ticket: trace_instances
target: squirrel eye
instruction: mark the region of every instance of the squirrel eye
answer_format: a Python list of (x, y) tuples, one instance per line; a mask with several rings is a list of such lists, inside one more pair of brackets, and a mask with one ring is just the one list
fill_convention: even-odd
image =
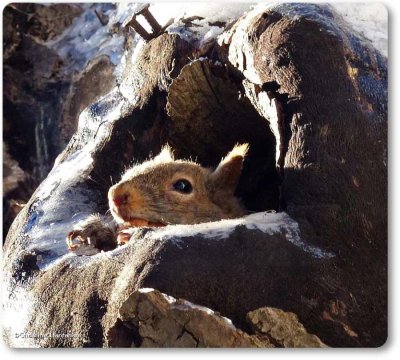
[(193, 188), (192, 187), (191, 183), (187, 180), (183, 179), (179, 179), (181, 180), (177, 180), (173, 185), (173, 189), (181, 193), (187, 194), (191, 193)]

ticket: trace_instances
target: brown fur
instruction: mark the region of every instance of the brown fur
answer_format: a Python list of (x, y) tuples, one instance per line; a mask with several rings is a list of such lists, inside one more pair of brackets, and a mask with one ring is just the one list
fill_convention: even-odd
[[(168, 145), (163, 148), (160, 154), (153, 159), (128, 169), (122, 177), (121, 181), (109, 189), (108, 196), (111, 213), (118, 226), (114, 222), (110, 223), (98, 215), (93, 215), (83, 222), (76, 225), (66, 238), (68, 248), (75, 251), (83, 245), (93, 246), (97, 249), (107, 251), (127, 242), (130, 234), (123, 231), (127, 228), (147, 226), (152, 227), (173, 224), (191, 224), (240, 217), (246, 212), (234, 194), (241, 173), (243, 161), (248, 149), (247, 144), (235, 146), (231, 152), (223, 159), (214, 171), (203, 167), (194, 162), (174, 159), (172, 151)], [(193, 191), (188, 194), (177, 192), (172, 186), (179, 179), (186, 179), (191, 183)]]
[[(115, 226), (112, 224), (107, 224), (99, 214), (93, 214), (86, 219), (78, 223), (74, 226), (74, 230), (69, 233), (66, 239), (68, 248), (71, 250), (78, 249), (83, 243), (90, 245), (99, 250), (108, 251), (114, 249), (117, 245), (117, 240), (115, 237)], [(78, 243), (74, 242), (74, 239), (78, 240)]]
[[(168, 224), (192, 224), (242, 216), (245, 212), (238, 199), (233, 195), (240, 176), (243, 161), (247, 151), (247, 145), (240, 145), (235, 147), (219, 165), (215, 171), (204, 168), (195, 162), (180, 160), (174, 160), (173, 154), (169, 146), (165, 146), (162, 151), (157, 157), (142, 164), (133, 167), (124, 174), (120, 182), (110, 188), (108, 196), (111, 213), (118, 223), (129, 222), (135, 219), (144, 219), (150, 222)], [(193, 190), (191, 194), (181, 194), (173, 189), (173, 184), (180, 179), (186, 179), (192, 184)], [(114, 198), (123, 197), (127, 198), (126, 203), (118, 206), (114, 202)]]

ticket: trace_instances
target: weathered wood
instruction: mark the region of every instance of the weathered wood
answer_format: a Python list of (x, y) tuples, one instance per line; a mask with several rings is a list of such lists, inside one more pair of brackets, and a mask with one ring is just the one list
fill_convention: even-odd
[[(43, 182), (14, 224), (5, 247), (5, 271), (7, 284), (12, 292), (30, 300), (28, 307), (34, 312), (26, 318), (26, 331), (36, 333), (45, 328), (54, 333), (63, 332), (77, 335), (72, 337), (32, 339), (32, 344), (44, 346), (106, 346), (104, 334), (117, 323), (121, 304), (134, 291), (141, 287), (153, 287), (168, 294), (207, 306), (233, 319), (236, 325), (245, 327), (247, 312), (263, 306), (271, 306), (295, 313), (307, 330), (330, 346), (379, 346), (385, 342), (387, 330), (386, 154), (386, 62), (345, 28), (339, 28), (328, 7), (304, 4), (283, 4), (264, 11), (250, 12), (228, 31), (213, 53), (224, 66), (202, 60), (189, 63), (194, 48), (176, 35), (164, 34), (148, 42), (126, 67), (120, 87), (82, 112), (78, 131), (58, 160), (55, 169), (78, 155), (89, 154), (93, 161), (79, 168), (79, 173)], [(129, 162), (143, 160), (168, 140), (175, 146), (178, 154), (197, 156), (203, 165), (214, 165), (235, 141), (248, 141), (254, 145), (240, 191), (245, 201), (254, 206), (266, 206), (268, 181), (275, 182), (274, 191), (280, 188), (281, 203), (289, 215), (279, 214), (283, 219), (273, 231), (260, 231), (255, 224), (239, 223), (227, 232), (210, 234), (202, 230), (191, 236), (173, 229), (137, 230), (128, 246), (91, 257), (61, 257), (67, 250), (53, 253), (60, 238), (52, 239), (50, 249), (35, 248), (31, 243), (37, 231), (41, 231), (54, 221), (72, 217), (76, 211), (88, 213), (106, 209), (105, 192), (110, 184), (109, 177), (117, 177)], [(11, 293), (5, 305), (17, 309), (21, 301)], [(8, 329), (9, 342), (17, 341), (11, 338), (14, 329)], [(262, 224), (274, 224), (270, 215)], [(44, 261), (50, 261), (51, 268), (43, 269)], [(261, 178), (253, 174), (261, 170)]]
[[(254, 12), (246, 16), (247, 21), (238, 22), (225, 36), (220, 45), (229, 45), (226, 55), (230, 62), (244, 74), (247, 92), (257, 110), (270, 121), (273, 128), (281, 128), (281, 153), (284, 157), (284, 193), (287, 212), (299, 222), (304, 238), (317, 245), (334, 252), (343, 270), (342, 287), (348, 290), (352, 300), (344, 305), (358, 328), (359, 339), (371, 345), (379, 345), (385, 341), (387, 332), (387, 154), (387, 77), (386, 60), (367, 43), (339, 27), (330, 8), (311, 5), (307, 7), (293, 5), (293, 7), (279, 6), (274, 10), (261, 13)], [(283, 111), (281, 119), (269, 116), (271, 106), (267, 98), (279, 101)], [(297, 16), (299, 20), (293, 21), (293, 16)]]

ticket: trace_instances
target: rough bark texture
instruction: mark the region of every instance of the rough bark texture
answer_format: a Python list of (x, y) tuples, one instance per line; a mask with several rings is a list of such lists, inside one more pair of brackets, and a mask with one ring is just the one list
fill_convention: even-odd
[(8, 155), (25, 173), (25, 177), (13, 179), (19, 183), (17, 188), (3, 194), (4, 211), (6, 215), (3, 219), (4, 238), (16, 214), (15, 207), (16, 202), (24, 205), (41, 182), (48, 174), (58, 154), (62, 151), (77, 128), (79, 114), (86, 107), (115, 87), (114, 66), (106, 56), (94, 58), (82, 71), (66, 73), (65, 69), (68, 65), (46, 42), (54, 39), (70, 26), (75, 18), (81, 14), (83, 8), (78, 4), (16, 4), (6, 6), (3, 13), (4, 34), (3, 49), (3, 115), (3, 136)]
[[(296, 314), (308, 333), (317, 335), (327, 346), (381, 346), (387, 337), (387, 194), (386, 141), (387, 119), (386, 64), (380, 55), (345, 28), (327, 6), (283, 4), (263, 12), (250, 12), (227, 31), (208, 54), (212, 60), (219, 60), (224, 66), (197, 61), (187, 65), (196, 49), (176, 35), (164, 34), (145, 44), (132, 64), (128, 64), (125, 83), (81, 113), (77, 132), (56, 162), (55, 170), (80, 154), (90, 152), (94, 161), (74, 176), (54, 180), (55, 172), (38, 189), (12, 226), (5, 247), (5, 274), (9, 292), (5, 307), (17, 309), (23, 298), (29, 300), (24, 333), (40, 333), (44, 329), (56, 334), (72, 334), (68, 336), (34, 338), (24, 343), (15, 338), (16, 328), (6, 328), (7, 341), (16, 346), (107, 346), (107, 335), (111, 328), (114, 340), (126, 335), (119, 312), (126, 299), (140, 288), (149, 287), (212, 309), (229, 318), (243, 331), (256, 331), (246, 320), (247, 313), (261, 307), (272, 307)], [(226, 234), (223, 225), (219, 232), (200, 231), (188, 235), (179, 227), (151, 230), (136, 230), (128, 246), (90, 257), (63, 256), (67, 248), (35, 248), (32, 237), (53, 221), (69, 218), (78, 211), (85, 213), (106, 210), (106, 193), (111, 177), (117, 178), (126, 165), (134, 161), (142, 161), (168, 140), (175, 145), (178, 153), (196, 155), (204, 166), (214, 165), (235, 139), (249, 141), (254, 153), (250, 154), (239, 192), (251, 210), (279, 209), (288, 212), (280, 214), (282, 222), (272, 231), (238, 223)], [(233, 94), (236, 90), (249, 99), (237, 100)], [(201, 119), (202, 129), (188, 120)], [(284, 337), (277, 342), (284, 346), (291, 342)], [(42, 194), (49, 185), (52, 190), (46, 198)], [(264, 224), (268, 225), (274, 217), (266, 215)], [(259, 177), (253, 175), (258, 166), (262, 171)], [(55, 205), (48, 212), (46, 206), (50, 202)], [(280, 313), (279, 319), (287, 319), (285, 313)], [(310, 344), (295, 342), (296, 347)], [(60, 236), (55, 243), (64, 241)]]
[(229, 319), (224, 318), (209, 309), (193, 304), (181, 299), (176, 299), (152, 289), (144, 289), (132, 294), (122, 305), (119, 313), (121, 318), (113, 328), (107, 333), (108, 345), (112, 347), (128, 346), (135, 347), (261, 347), (273, 347), (267, 338), (263, 339), (256, 336), (251, 336), (234, 327)]
[(267, 338), (270, 338), (273, 343), (280, 347), (288, 347), (292, 348), (305, 347), (327, 347), (317, 336), (307, 333), (303, 325), (299, 322), (297, 317), (294, 313), (286, 312), (279, 309), (268, 307), (264, 307), (248, 313), (247, 317), (251, 322), (257, 334), (265, 334)]
[[(334, 252), (337, 256), (338, 266), (344, 271), (343, 286), (351, 297), (345, 302), (343, 311), (352, 316), (362, 330), (358, 338), (378, 345), (386, 340), (387, 278), (387, 104), (387, 76), (386, 63), (381, 55), (350, 33), (346, 33), (336, 25), (334, 15), (315, 6), (305, 7), (295, 4), (290, 9), (301, 18), (295, 22), (283, 5), (274, 11), (247, 16), (248, 23), (240, 22), (227, 34), (229, 46), (228, 59), (242, 71), (248, 81), (259, 82), (247, 88), (255, 87), (252, 101), (262, 114), (267, 104), (264, 100), (263, 94), (282, 103), (284, 124), (280, 125), (284, 131), (282, 138), (284, 156), (284, 193), (287, 212), (298, 221), (304, 237), (310, 242)], [(323, 17), (316, 22), (310, 10), (314, 10)], [(275, 84), (275, 92), (267, 89)]]
[(108, 345), (112, 347), (130, 346), (135, 347), (258, 347), (266, 348), (277, 347), (327, 347), (314, 335), (308, 334), (294, 313), (286, 313), (279, 309), (265, 307), (248, 313), (248, 321), (256, 331), (256, 335), (250, 335), (236, 328), (229, 319), (225, 318), (209, 309), (189, 302), (182, 299), (177, 299), (152, 289), (141, 289), (129, 296), (127, 300), (123, 303), (119, 312), (120, 317), (114, 326), (108, 331), (107, 336)]
[(116, 81), (114, 71), (115, 67), (107, 56), (99, 56), (89, 62), (84, 71), (73, 75), (68, 93), (63, 101), (63, 115), (61, 133), (63, 138), (70, 139), (77, 129), (79, 115), (84, 109), (103, 96), (109, 93), (116, 85)]

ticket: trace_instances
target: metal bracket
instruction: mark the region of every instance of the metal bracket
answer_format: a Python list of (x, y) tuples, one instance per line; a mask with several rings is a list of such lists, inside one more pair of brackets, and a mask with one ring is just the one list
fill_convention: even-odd
[[(123, 27), (132, 27), (145, 41), (149, 41), (162, 33), (162, 28), (154, 17), (149, 10), (150, 4), (145, 4), (129, 18), (123, 23)], [(137, 16), (142, 15), (150, 26), (153, 32), (149, 33), (137, 20)]]

